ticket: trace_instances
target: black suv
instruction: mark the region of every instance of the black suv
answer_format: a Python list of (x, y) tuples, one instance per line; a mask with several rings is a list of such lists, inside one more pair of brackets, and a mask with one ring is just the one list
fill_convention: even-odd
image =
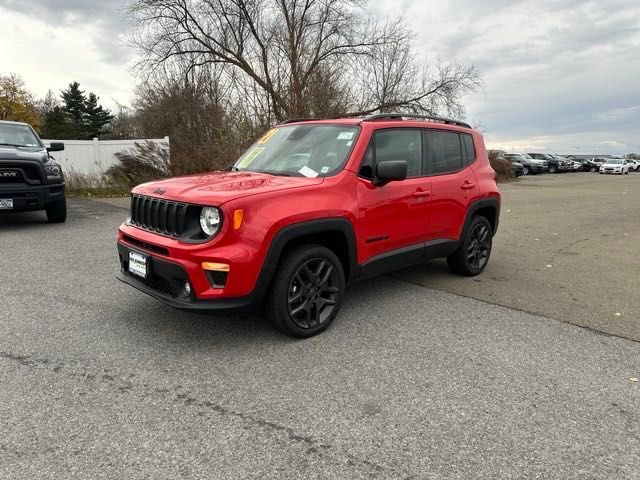
[(54, 142), (47, 148), (30, 125), (18, 122), (0, 121), (0, 212), (13, 211), (25, 211), (46, 210), (48, 221), (52, 223), (63, 223), (66, 219), (65, 182), (61, 167), (49, 154), (49, 152), (64, 150), (64, 144)]
[(555, 158), (549, 154), (541, 153), (527, 153), (530, 157), (548, 162), (548, 169), (549, 173), (554, 173), (570, 171), (572, 170), (572, 164), (570, 165), (568, 161), (563, 160)]

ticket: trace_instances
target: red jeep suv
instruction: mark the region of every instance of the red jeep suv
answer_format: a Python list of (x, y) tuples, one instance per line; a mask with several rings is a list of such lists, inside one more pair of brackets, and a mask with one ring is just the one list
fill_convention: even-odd
[(324, 331), (336, 317), (344, 297), (346, 286), (355, 281), (439, 257), (446, 257), (452, 272), (469, 276), (480, 274), (487, 264), (499, 219), (500, 196), (481, 134), (464, 123), (443, 118), (397, 114), (380, 114), (361, 119), (319, 120), (291, 120), (277, 126), (264, 135), (228, 170), (145, 183), (133, 189), (130, 214), (118, 232), (118, 248), (121, 267), (118, 279), (178, 309), (203, 312), (251, 310), (264, 305), (267, 317), (282, 333), (305, 338)]

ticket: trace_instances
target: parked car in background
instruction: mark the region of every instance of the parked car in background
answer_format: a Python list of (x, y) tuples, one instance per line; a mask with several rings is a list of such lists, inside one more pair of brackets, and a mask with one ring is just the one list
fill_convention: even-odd
[(49, 223), (64, 223), (67, 215), (65, 195), (65, 179), (60, 165), (51, 157), (50, 152), (64, 150), (64, 144), (60, 142), (53, 142), (47, 148), (33, 128), (25, 123), (6, 121), (0, 121), (0, 211), (7, 212), (45, 210)]
[(629, 170), (637, 172), (640, 171), (640, 161), (632, 159), (627, 159), (627, 162), (629, 166)]
[(598, 157), (594, 157), (591, 161), (597, 165), (598, 165), (598, 168), (608, 160), (607, 158)]
[[(540, 160), (534, 159), (526, 154), (522, 154), (504, 153), (503, 158), (512, 162), (517, 162), (523, 166), (523, 175), (545, 173), (545, 166), (546, 162), (544, 160)], [(548, 163), (546, 167), (548, 170)]]
[(525, 166), (518, 162), (509, 160), (511, 163), (513, 174), (516, 178), (524, 175), (528, 175), (525, 172)]
[(567, 168), (567, 171), (580, 171), (582, 167), (580, 163), (572, 159), (558, 155), (554, 154), (551, 154), (552, 157), (562, 162), (564, 162)]
[(548, 164), (548, 169), (549, 173), (554, 173), (565, 172), (569, 170), (569, 162), (567, 161), (557, 159), (550, 154), (540, 153), (533, 153), (529, 152), (528, 155), (535, 159), (546, 161)]
[(578, 161), (581, 165), (581, 170), (583, 171), (596, 172), (599, 170), (600, 165), (592, 160), (586, 159), (574, 159), (574, 161)]
[(600, 174), (629, 174), (629, 165), (626, 159), (617, 159), (608, 159), (605, 163), (600, 166)]

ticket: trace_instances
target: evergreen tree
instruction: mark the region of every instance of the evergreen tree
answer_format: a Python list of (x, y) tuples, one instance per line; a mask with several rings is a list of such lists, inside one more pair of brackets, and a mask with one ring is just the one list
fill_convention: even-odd
[(70, 126), (73, 137), (72, 139), (85, 139), (87, 136), (84, 120), (85, 112), (86, 98), (83, 90), (80, 90), (80, 85), (78, 82), (74, 82), (69, 85), (68, 89), (62, 91), (61, 96), (64, 103), (63, 109), (67, 116), (67, 120)]
[(99, 97), (93, 93), (89, 93), (85, 103), (84, 114), (85, 112), (84, 120), (86, 131), (89, 139), (90, 138), (98, 137), (103, 132), (105, 125), (108, 125), (114, 118), (110, 110), (104, 108), (98, 104)]
[(76, 129), (69, 121), (69, 117), (63, 107), (57, 105), (43, 113), (43, 125), (41, 129), (41, 137), (47, 139), (54, 139), (58, 140), (73, 139), (77, 138), (77, 133)]
[(91, 139), (105, 133), (104, 129), (114, 118), (110, 111), (99, 104), (99, 97), (92, 92), (85, 96), (85, 91), (81, 90), (79, 82), (72, 82), (67, 89), (60, 92), (63, 103), (62, 107), (55, 106), (51, 108), (44, 114), (45, 120), (45, 130), (51, 138), (84, 139)]

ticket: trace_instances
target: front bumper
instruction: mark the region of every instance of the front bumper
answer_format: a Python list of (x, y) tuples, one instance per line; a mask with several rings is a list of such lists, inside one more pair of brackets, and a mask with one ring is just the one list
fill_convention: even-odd
[[(226, 312), (250, 312), (260, 307), (260, 299), (258, 295), (252, 294), (246, 296), (229, 298), (222, 297), (211, 300), (197, 298), (194, 287), (188, 296), (184, 290), (185, 282), (193, 283), (186, 270), (179, 264), (162, 259), (143, 250), (131, 247), (119, 242), (117, 246), (120, 260), (121, 270), (116, 276), (119, 280), (155, 298), (172, 307), (180, 310), (205, 313)], [(131, 251), (144, 255), (148, 260), (148, 269), (147, 278), (143, 279), (128, 272), (129, 255)]]
[(60, 184), (32, 186), (24, 185), (4, 185), (0, 186), (0, 198), (5, 199), (13, 199), (14, 208), (10, 211), (30, 211), (41, 210), (45, 208), (50, 204), (63, 200), (65, 196), (65, 183)]

